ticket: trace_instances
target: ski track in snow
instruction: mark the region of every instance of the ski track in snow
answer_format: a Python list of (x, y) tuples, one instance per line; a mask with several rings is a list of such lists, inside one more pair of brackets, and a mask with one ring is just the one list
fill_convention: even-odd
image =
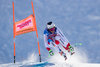
[(28, 60), (21, 62), (16, 62), (15, 64), (13, 63), (5, 64), (1, 64), (0, 67), (100, 67), (100, 64), (96, 64), (88, 63), (88, 59), (86, 58), (85, 53), (84, 55), (81, 51), (80, 53), (81, 53), (83, 54), (76, 53), (75, 55), (71, 56), (67, 53), (68, 60), (67, 58), (66, 62), (63, 57), (58, 54), (53, 55), (55, 56), (49, 57), (50, 58), (46, 61), (44, 61), (40, 63), (41, 62), (36, 62), (36, 58), (38, 57), (34, 56), (34, 54), (31, 55), (28, 59)]

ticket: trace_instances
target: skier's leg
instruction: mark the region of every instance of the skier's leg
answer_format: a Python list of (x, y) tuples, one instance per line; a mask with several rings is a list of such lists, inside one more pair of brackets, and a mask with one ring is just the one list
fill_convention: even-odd
[(67, 51), (68, 49), (68, 51), (72, 56), (75, 52), (74, 51), (74, 49), (70, 44), (69, 42), (65, 48)]
[(60, 55), (64, 57), (66, 61), (67, 57), (66, 55), (58, 46)]
[(65, 53), (60, 49), (58, 45), (57, 45), (54, 47), (57, 52), (62, 56), (65, 58), (66, 61), (67, 57)]
[(69, 50), (67, 48), (68, 41), (63, 41), (65, 40), (60, 37), (60, 36), (56, 36), (55, 39), (55, 44), (58, 40), (59, 43), (57, 44), (61, 44), (65, 50)]
[(56, 36), (55, 39), (55, 41), (54, 41), (56, 45), (56, 47), (58, 51), (60, 54), (61, 55), (65, 56), (66, 55), (59, 47), (60, 41), (59, 43), (60, 36)]
[(51, 48), (55, 47), (55, 43), (54, 45), (52, 39), (48, 39), (48, 46), (46, 46), (46, 48), (49, 52), (49, 55), (52, 56), (54, 55), (54, 53)]
[(58, 44), (61, 44), (65, 50), (69, 50), (67, 51), (72, 55), (74, 52), (75, 54), (74, 49), (70, 44), (68, 40), (66, 38), (65, 40), (60, 37), (61, 36), (56, 36), (55, 39), (56, 39), (55, 42), (58, 41)]

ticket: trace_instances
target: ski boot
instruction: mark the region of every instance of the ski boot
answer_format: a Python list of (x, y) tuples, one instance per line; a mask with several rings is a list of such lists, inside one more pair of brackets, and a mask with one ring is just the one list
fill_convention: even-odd
[(75, 52), (74, 51), (74, 48), (71, 46), (69, 46), (68, 52), (72, 53), (71, 54), (72, 56)]
[(71, 52), (71, 56), (72, 55), (76, 52)]
[(55, 55), (54, 54), (52, 50), (49, 50), (49, 55), (51, 56)]

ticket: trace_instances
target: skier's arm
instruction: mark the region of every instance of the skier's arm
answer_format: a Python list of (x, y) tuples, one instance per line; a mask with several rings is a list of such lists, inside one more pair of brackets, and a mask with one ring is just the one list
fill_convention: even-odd
[(55, 54), (53, 52), (48, 45), (48, 42), (47, 37), (44, 33), (44, 41), (46, 49), (49, 51), (49, 55), (52, 56)]
[(48, 51), (50, 50), (50, 47), (48, 45), (47, 35), (44, 34), (44, 40), (45, 46)]

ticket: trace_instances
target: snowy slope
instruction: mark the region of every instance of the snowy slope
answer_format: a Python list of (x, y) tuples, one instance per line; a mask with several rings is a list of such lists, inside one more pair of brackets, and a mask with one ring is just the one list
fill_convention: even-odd
[(48, 63), (44, 62), (42, 63), (31, 63), (30, 65), (30, 63), (26, 65), (24, 65), (18, 64), (20, 65), (16, 64), (4, 64), (0, 66), (1, 67), (100, 67), (100, 64), (97, 64), (85, 63), (72, 64), (64, 63), (56, 63), (46, 62)]
[[(74, 55), (69, 58), (68, 56), (69, 60), (68, 58), (66, 62), (64, 59), (64, 58), (58, 55), (57, 55), (53, 57), (51, 57), (48, 61), (36, 62), (35, 61), (35, 60), (30, 61), (30, 60), (25, 61), (21, 62), (18, 62), (14, 64), (14, 63), (5, 64), (1, 64), (0, 67), (100, 67), (100, 64), (95, 63), (91, 64), (92, 63), (86, 63), (86, 61), (84, 62), (82, 61), (87, 59), (86, 58), (84, 56), (80, 57), (81, 56), (75, 55)], [(30, 59), (33, 59), (34, 57), (33, 58), (31, 57)], [(83, 57), (85, 58), (83, 59), (82, 60)]]
[[(85, 54), (83, 53), (85, 52), (76, 51), (76, 53), (72, 56), (71, 57), (69, 53), (65, 51), (68, 59), (65, 61), (63, 57), (57, 53), (55, 51), (55, 55), (51, 57), (42, 57), (42, 59), (46, 59), (46, 61), (41, 60), (43, 61), (40, 63), (41, 62), (37, 62), (35, 61), (39, 58), (33, 53), (31, 56), (30, 55), (28, 59), (22, 62), (16, 62), (15, 64), (13, 63), (5, 64), (1, 64), (0, 66), (3, 67), (77, 67), (77, 66), (78, 65), (82, 65), (83, 66), (84, 64), (84, 66), (88, 65), (92, 65), (87, 63), (88, 61), (88, 60)], [(79, 67), (80, 67), (82, 66), (78, 66)]]

